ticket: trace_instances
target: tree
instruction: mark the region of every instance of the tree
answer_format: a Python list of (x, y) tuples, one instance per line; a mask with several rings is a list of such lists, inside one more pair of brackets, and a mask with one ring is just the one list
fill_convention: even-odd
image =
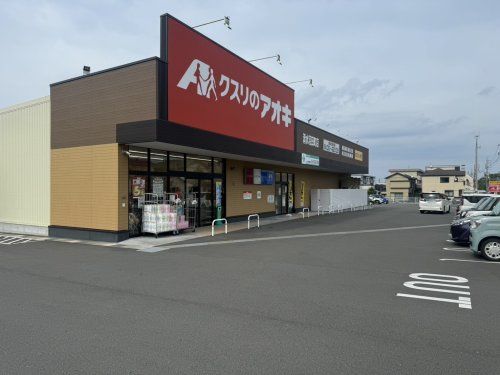
[(371, 186), (368, 190), (368, 195), (372, 195), (376, 193), (376, 190), (372, 187)]

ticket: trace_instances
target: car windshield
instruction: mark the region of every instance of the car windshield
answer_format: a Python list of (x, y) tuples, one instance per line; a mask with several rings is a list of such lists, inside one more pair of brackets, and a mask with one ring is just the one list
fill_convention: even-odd
[(499, 207), (500, 198), (494, 198), (490, 201), (492, 202), (485, 208), (485, 211), (491, 211), (497, 207), (498, 205)]
[(473, 195), (469, 196), (464, 196), (463, 198), (469, 202), (474, 204), (479, 202), (480, 201), (485, 198), (489, 198), (482, 195)]
[(428, 200), (433, 200), (442, 199), (440, 195), (436, 193), (423, 193), (419, 196), (422, 198)]
[(497, 203), (493, 209), (491, 214), (495, 216), (500, 216), (500, 204)]
[[(479, 211), (485, 210), (489, 210), (485, 208), (496, 199), (495, 198), (489, 197), (484, 197), (477, 204), (475, 209)], [(492, 208), (488, 209), (491, 210), (491, 209)]]

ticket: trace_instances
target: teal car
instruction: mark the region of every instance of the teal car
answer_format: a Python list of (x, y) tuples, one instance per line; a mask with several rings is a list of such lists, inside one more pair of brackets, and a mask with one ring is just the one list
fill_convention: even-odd
[(489, 261), (500, 261), (500, 205), (498, 205), (488, 214), (472, 218), (470, 226), (470, 249), (476, 254), (480, 254)]

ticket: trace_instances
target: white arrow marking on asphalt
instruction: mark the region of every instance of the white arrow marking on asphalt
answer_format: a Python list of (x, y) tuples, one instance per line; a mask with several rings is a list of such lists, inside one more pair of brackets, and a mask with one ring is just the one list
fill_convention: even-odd
[(475, 262), (491, 264), (495, 264), (500, 265), (500, 263), (498, 262), (487, 261), (475, 260), (456, 259), (452, 259), (444, 258), (442, 259), (438, 259), (441, 261), (451, 261), (468, 262)]
[(458, 297), (458, 300), (453, 299), (441, 298), (427, 296), (415, 295), (409, 294), (397, 293), (397, 296), (402, 297), (413, 298), (417, 299), (432, 300), (441, 302), (456, 303), (458, 304), (459, 308), (473, 309), (472, 308), (471, 303), (471, 299), (468, 297), (464, 297), (462, 296)]

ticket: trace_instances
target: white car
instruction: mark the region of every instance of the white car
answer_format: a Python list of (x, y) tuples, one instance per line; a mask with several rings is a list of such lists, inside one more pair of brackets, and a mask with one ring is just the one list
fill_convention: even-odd
[(464, 193), (462, 196), (462, 203), (459, 207), (459, 211), (463, 211), (465, 209), (469, 208), (473, 208), (484, 198), (492, 197), (496, 197), (498, 195), (487, 193)]
[(449, 199), (445, 194), (437, 193), (420, 193), (419, 206), (420, 213), (430, 212), (434, 212), (449, 213), (451, 209), (451, 203)]
[(500, 202), (500, 195), (495, 197), (491, 197), (485, 198), (478, 203), (474, 208), (460, 212), (459, 217), (461, 218), (465, 218), (477, 216), (481, 216), (490, 213)]

